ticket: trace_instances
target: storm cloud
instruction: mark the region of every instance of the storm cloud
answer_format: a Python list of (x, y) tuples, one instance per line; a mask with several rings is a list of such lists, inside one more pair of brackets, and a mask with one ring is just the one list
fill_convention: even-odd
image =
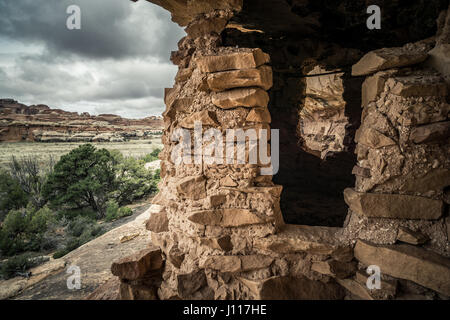
[[(163, 88), (171, 86), (176, 72), (176, 67), (169, 62), (170, 51), (176, 50), (176, 44), (184, 35), (184, 31), (170, 20), (170, 14), (163, 9), (143, 0), (136, 3), (125, 0), (0, 0), (0, 97), (11, 98), (30, 104), (44, 104), (70, 111), (97, 113), (114, 113), (133, 118), (160, 114), (163, 110)], [(67, 7), (74, 4), (81, 8), (81, 30), (70, 30), (66, 27)]]

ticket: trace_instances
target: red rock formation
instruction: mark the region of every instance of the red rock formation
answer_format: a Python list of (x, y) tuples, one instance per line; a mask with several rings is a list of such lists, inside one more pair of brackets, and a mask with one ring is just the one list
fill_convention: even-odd
[(154, 116), (147, 117), (142, 119), (128, 119), (112, 114), (103, 114), (96, 116), (92, 116), (85, 112), (80, 114), (76, 112), (70, 112), (59, 109), (52, 109), (45, 105), (35, 105), (27, 106), (11, 99), (0, 99), (0, 142), (30, 141), (51, 142), (100, 142), (105, 141), (118, 142), (133, 139), (144, 139), (153, 134), (161, 132), (163, 125), (162, 118)]

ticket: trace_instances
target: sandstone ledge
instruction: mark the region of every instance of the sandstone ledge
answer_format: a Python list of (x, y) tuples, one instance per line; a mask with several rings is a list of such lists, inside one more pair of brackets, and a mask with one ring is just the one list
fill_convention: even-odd
[(380, 267), (381, 272), (397, 278), (409, 280), (448, 296), (450, 296), (450, 259), (445, 258), (433, 252), (417, 247), (405, 244), (399, 245), (376, 245), (362, 240), (358, 240), (354, 251), (356, 259), (366, 265), (376, 265)]
[(150, 271), (160, 269), (163, 265), (163, 259), (161, 255), (161, 250), (154, 247), (146, 249), (127, 257), (121, 259), (113, 263), (111, 267), (111, 271), (113, 275), (117, 276), (121, 279), (132, 280), (136, 280), (142, 278)]
[(239, 52), (220, 55), (212, 56), (205, 56), (198, 59), (197, 64), (198, 68), (203, 72), (217, 72), (231, 70), (241, 69), (256, 68), (264, 64), (268, 63), (270, 59), (269, 55), (265, 53), (260, 49), (252, 49), (247, 52)]
[(251, 280), (243, 278), (238, 279), (253, 293), (255, 299), (260, 300), (335, 300), (342, 299), (344, 295), (342, 288), (334, 282), (330, 282), (326, 283), (318, 281), (311, 280), (305, 277), (280, 276), (276, 276), (263, 280)]
[(277, 234), (269, 236), (265, 238), (255, 238), (253, 244), (254, 248), (278, 254), (282, 254), (300, 252), (307, 252), (312, 254), (325, 255), (330, 255), (340, 247), (335, 242), (336, 237), (335, 236), (339, 228), (295, 225), (284, 225)]
[(423, 197), (405, 195), (391, 194), (382, 194), (357, 192), (350, 188), (344, 189), (344, 197), (351, 210), (359, 214), (374, 218), (416, 219), (432, 220), (438, 219), (442, 216), (444, 205), (443, 201), (435, 200)]

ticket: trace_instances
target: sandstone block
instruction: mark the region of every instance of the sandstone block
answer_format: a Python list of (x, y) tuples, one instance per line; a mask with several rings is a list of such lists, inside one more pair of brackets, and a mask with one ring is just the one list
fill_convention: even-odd
[(200, 258), (199, 267), (205, 269), (209, 269), (218, 270), (222, 272), (228, 272), (233, 273), (241, 271), (241, 261), (238, 256), (208, 256)]
[(247, 287), (253, 294), (255, 299), (260, 300), (338, 300), (343, 298), (344, 293), (340, 286), (333, 282), (323, 283), (323, 282), (311, 280), (305, 277), (277, 276), (262, 280), (252, 280), (241, 278), (239, 278), (243, 285)]
[(355, 247), (355, 257), (361, 262), (366, 265), (375, 265), (379, 266), (382, 272), (396, 278), (409, 280), (450, 297), (450, 260), (428, 250), (413, 246), (404, 244), (400, 245), (376, 245), (359, 239)]
[(369, 291), (365, 285), (361, 284), (354, 280), (350, 279), (337, 279), (336, 281), (351, 294), (352, 298), (355, 298), (359, 300), (376, 300), (370, 295)]
[(121, 259), (113, 263), (111, 267), (111, 271), (113, 275), (117, 276), (121, 279), (132, 280), (136, 280), (142, 278), (151, 271), (160, 269), (163, 265), (163, 259), (161, 255), (161, 250), (154, 248), (148, 248), (130, 256)]
[(167, 106), (171, 106), (174, 110), (179, 111), (184, 111), (188, 109), (193, 102), (195, 100), (191, 97), (184, 97), (180, 98), (176, 98), (166, 104)]
[(168, 227), (169, 221), (167, 215), (167, 211), (163, 210), (159, 212), (155, 212), (151, 213), (150, 217), (146, 224), (146, 229), (153, 232), (158, 233), (169, 231)]
[(370, 169), (361, 167), (355, 165), (352, 170), (352, 174), (363, 177), (368, 178), (372, 177), (371, 176)]
[(263, 250), (271, 251), (275, 253), (285, 253), (306, 252), (319, 255), (329, 255), (339, 248), (332, 243), (338, 228), (318, 227), (295, 225), (286, 225), (281, 228), (277, 234), (262, 238), (256, 238), (253, 243), (254, 247)]
[(271, 116), (269, 110), (266, 108), (253, 108), (249, 113), (246, 118), (246, 122), (269, 123), (271, 123)]
[(397, 240), (403, 242), (408, 243), (414, 245), (419, 245), (424, 243), (428, 241), (429, 240), (426, 236), (419, 232), (414, 231), (404, 227), (399, 227), (399, 230), (397, 236)]
[(198, 200), (206, 197), (206, 179), (202, 176), (189, 176), (180, 180), (176, 185), (176, 189), (179, 195), (185, 198), (194, 200)]
[(407, 50), (401, 47), (397, 47), (395, 48), (385, 48), (372, 51), (363, 56), (352, 68), (352, 75), (355, 76), (368, 75), (380, 71), (393, 68), (397, 68), (417, 64), (424, 61), (427, 57), (426, 52), (418, 51), (416, 52)]
[(220, 180), (220, 184), (221, 186), (230, 187), (235, 187), (239, 185), (229, 176), (226, 176)]
[(218, 93), (213, 94), (212, 99), (212, 103), (217, 106), (223, 109), (229, 109), (239, 107), (267, 107), (269, 101), (269, 97), (266, 91), (262, 89), (258, 88), (246, 88), (242, 89), (234, 89)]
[(272, 257), (264, 255), (254, 254), (256, 255), (245, 255), (239, 256), (241, 261), (241, 267), (242, 271), (247, 271), (259, 269), (266, 268), (270, 266), (274, 260)]
[(353, 252), (353, 248), (350, 246), (342, 246), (344, 247), (339, 247), (334, 250), (331, 255), (331, 257), (335, 260), (342, 262), (349, 262), (353, 260), (354, 256)]
[(438, 168), (428, 172), (421, 176), (417, 177), (408, 177), (403, 186), (402, 185), (400, 190), (408, 192), (414, 192), (425, 193), (431, 190), (435, 191), (440, 192), (449, 185), (450, 177), (450, 170), (445, 168)]
[(201, 123), (203, 127), (213, 126), (215, 127), (219, 125), (217, 121), (217, 118), (215, 112), (206, 110), (201, 110), (203, 111), (196, 112), (183, 119), (180, 123), (180, 126), (184, 128), (190, 129), (194, 129), (195, 123), (195, 122), (199, 122)]
[(225, 209), (207, 210), (195, 211), (190, 214), (188, 218), (191, 221), (198, 224), (207, 225), (212, 225), (226, 227), (238, 227), (247, 225), (258, 224), (266, 223), (267, 222), (253, 213), (247, 209), (242, 209), (232, 208), (230, 209)]
[(265, 90), (269, 90), (273, 86), (272, 75), (272, 70), (270, 66), (263, 65), (255, 69), (245, 69), (229, 71), (218, 72), (209, 74), (207, 80), (209, 88), (213, 91), (223, 91), (229, 89), (243, 87), (259, 87)]
[(365, 107), (371, 102), (376, 100), (380, 93), (383, 92), (386, 79), (389, 75), (394, 72), (379, 72), (371, 76), (366, 78), (362, 85), (362, 106)]
[(232, 273), (249, 271), (254, 270), (266, 268), (270, 266), (274, 260), (273, 258), (268, 256), (262, 255), (243, 255), (241, 256), (210, 256), (201, 258), (199, 264), (200, 268), (217, 270), (224, 273), (228, 272)]
[(157, 295), (157, 291), (156, 287), (152, 286), (138, 285), (130, 284), (123, 282), (120, 285), (120, 299), (123, 300), (159, 300)]
[(208, 196), (209, 202), (209, 206), (213, 208), (217, 207), (224, 203), (225, 203), (226, 199), (226, 195), (222, 195), (218, 194), (220, 195), (213, 195), (209, 197)]
[(167, 120), (172, 120), (175, 118), (176, 112), (180, 112), (186, 111), (193, 102), (193, 98), (191, 97), (177, 98), (173, 96), (173, 97), (167, 99), (166, 104), (166, 109), (163, 113), (163, 117), (165, 118), (165, 122), (167, 123)]
[(337, 278), (343, 279), (350, 276), (356, 272), (356, 267), (355, 263), (347, 262), (342, 262), (330, 259), (325, 261), (316, 261), (312, 263), (311, 270), (315, 271), (322, 274), (331, 276)]
[(217, 238), (199, 238), (200, 244), (203, 245), (207, 246), (213, 249), (221, 250), (225, 252), (231, 251), (233, 248), (232, 241), (231, 243), (231, 238), (229, 235)]
[(440, 218), (443, 212), (443, 202), (439, 200), (435, 200), (423, 197), (405, 195), (391, 194), (385, 194), (365, 193), (357, 192), (350, 188), (344, 189), (344, 197), (345, 201), (352, 211), (368, 217), (379, 218), (410, 219), (432, 220)]
[(203, 72), (216, 72), (229, 70), (240, 69), (256, 68), (264, 64), (268, 63), (270, 59), (269, 55), (265, 53), (260, 49), (252, 49), (246, 52), (238, 52), (220, 55), (212, 56), (205, 56), (198, 59), (197, 64), (198, 68)]
[(193, 69), (191, 68), (180, 68), (176, 75), (175, 80), (178, 84), (180, 82), (184, 82), (188, 80), (191, 76), (193, 72)]
[(178, 245), (174, 244), (170, 249), (167, 255), (168, 260), (177, 268), (179, 269), (184, 261), (185, 255), (178, 247)]
[(447, 95), (447, 84), (440, 78), (436, 76), (410, 76), (408, 77), (397, 77), (389, 79), (387, 82), (391, 88), (390, 91), (393, 94), (404, 97), (421, 96), (421, 97), (432, 96), (443, 96), (443, 97)]
[(204, 270), (198, 270), (190, 273), (177, 275), (177, 287), (178, 293), (181, 298), (186, 298), (198, 291), (207, 284), (206, 276)]
[(395, 141), (376, 130), (369, 127), (363, 126), (357, 130), (355, 137), (355, 141), (369, 147), (377, 149), (388, 146), (396, 145)]
[(228, 188), (226, 189), (238, 191), (246, 193), (260, 193), (267, 194), (274, 197), (280, 197), (283, 187), (280, 185), (273, 185), (275, 186), (265, 187), (253, 187), (233, 188)]
[(194, 48), (191, 48), (187, 50), (183, 50), (173, 51), (171, 53), (170, 60), (171, 60), (173, 64), (177, 65), (181, 68), (187, 68), (194, 52)]
[(174, 88), (165, 88), (164, 91), (164, 101), (166, 105), (171, 105), (175, 99), (177, 95), (178, 91)]
[(421, 126), (415, 128), (411, 131), (410, 138), (413, 142), (417, 144), (421, 143), (425, 143), (444, 140), (450, 137), (450, 120), (445, 122), (439, 122)]

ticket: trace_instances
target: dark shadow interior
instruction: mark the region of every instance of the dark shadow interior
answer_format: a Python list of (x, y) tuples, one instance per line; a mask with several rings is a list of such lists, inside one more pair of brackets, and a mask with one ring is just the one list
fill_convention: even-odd
[[(354, 186), (355, 179), (351, 172), (356, 163), (354, 135), (360, 124), (361, 110), (361, 86), (364, 78), (351, 76), (350, 69), (367, 51), (383, 47), (398, 46), (425, 38), (436, 33), (435, 20), (441, 9), (445, 7), (444, 1), (373, 1), (383, 8), (383, 28), (377, 32), (366, 29), (366, 9), (368, 4), (361, 1), (349, 1), (345, 6), (335, 7), (331, 1), (258, 0), (245, 0), (243, 11), (233, 18), (233, 23), (242, 26), (246, 29), (228, 28), (223, 34), (223, 43), (227, 46), (252, 47), (259, 48), (270, 54), (274, 84), (269, 92), (270, 96), (269, 108), (272, 118), (271, 128), (280, 130), (280, 168), (278, 174), (273, 177), (273, 182), (282, 185), (281, 207), (285, 223), (342, 227), (347, 213), (347, 209), (342, 193), (345, 188)], [(324, 66), (328, 70), (343, 70), (345, 114), (348, 120), (344, 142), (345, 149), (341, 152), (331, 154), (323, 160), (317, 153), (304, 147), (299, 128), (299, 113), (304, 105), (305, 95), (305, 75), (316, 65)], [(421, 20), (411, 24), (411, 15), (421, 16)]]

